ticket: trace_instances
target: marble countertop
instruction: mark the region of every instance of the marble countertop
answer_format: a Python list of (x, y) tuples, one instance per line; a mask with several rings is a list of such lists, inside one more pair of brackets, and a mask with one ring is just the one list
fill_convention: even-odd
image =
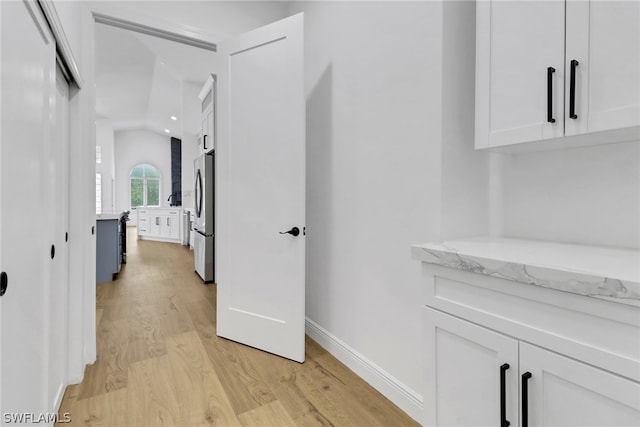
[(122, 213), (105, 213), (97, 215), (96, 216), (96, 220), (119, 220), (122, 215)]
[(476, 238), (412, 245), (411, 250), (413, 258), (424, 262), (538, 286), (640, 306), (640, 251), (636, 250), (589, 246), (517, 239), (480, 237)]

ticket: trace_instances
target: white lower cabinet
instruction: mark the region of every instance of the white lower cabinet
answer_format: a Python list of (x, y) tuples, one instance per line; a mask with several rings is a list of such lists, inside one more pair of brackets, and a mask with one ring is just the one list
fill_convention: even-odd
[[(425, 308), (425, 319), (427, 343), (427, 391), (424, 397), (426, 426), (449, 426), (492, 427), (501, 426), (501, 390), (505, 391), (505, 404), (506, 418), (511, 421), (511, 427), (517, 427), (518, 401), (517, 397), (518, 383), (518, 341), (490, 330), (429, 308)], [(505, 387), (501, 387), (501, 376), (504, 369)]]
[[(574, 426), (578, 427), (631, 426), (640, 426), (640, 384), (608, 372), (538, 347), (520, 342), (520, 364), (521, 378), (526, 373), (531, 373), (530, 377), (526, 382), (527, 394), (528, 426)], [(521, 404), (523, 409), (525, 405), (524, 399)]]
[(425, 306), (424, 314), (427, 351), (426, 389), (424, 398), (426, 426), (466, 426), (537, 427), (546, 426), (605, 427), (640, 426), (640, 383), (500, 333)]
[(181, 218), (181, 209), (165, 209), (159, 208), (157, 209), (147, 209), (139, 210), (138, 215), (138, 236), (145, 239), (178, 242), (181, 238), (181, 226), (180, 222)]

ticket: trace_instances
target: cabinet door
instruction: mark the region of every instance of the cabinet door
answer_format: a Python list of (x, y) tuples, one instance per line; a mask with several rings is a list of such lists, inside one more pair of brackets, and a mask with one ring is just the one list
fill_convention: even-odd
[(513, 339), (468, 322), (429, 308), (424, 308), (427, 356), (426, 383), (424, 401), (425, 419), (423, 424), (433, 426), (454, 426), (493, 427), (501, 425), (501, 366), (506, 363), (510, 366), (505, 372), (505, 385), (506, 419), (510, 421), (510, 427), (518, 427), (518, 342)]
[(156, 213), (151, 215), (150, 216), (149, 236), (160, 236), (161, 234), (162, 215)]
[(615, 427), (640, 425), (640, 384), (599, 369), (528, 344), (520, 343), (520, 368), (522, 373), (531, 372), (531, 378), (527, 380), (528, 396), (528, 416), (529, 426), (573, 426), (577, 427), (602, 426)]
[(139, 211), (138, 216), (138, 221), (137, 225), (138, 229), (137, 231), (139, 235), (143, 236), (147, 236), (149, 234), (150, 228), (150, 218), (148, 214), (141, 214)]
[[(566, 108), (567, 121), (565, 134), (570, 135), (588, 132), (593, 132), (640, 125), (640, 1), (584, 1), (568, 0), (567, 5), (567, 19), (566, 66), (567, 71)], [(575, 98), (575, 119), (569, 118), (570, 90), (570, 69), (572, 60), (577, 60)]]
[[(477, 1), (476, 79), (476, 149), (558, 137), (563, 135), (563, 121), (565, 4), (560, 1)], [(550, 115), (556, 122), (548, 121), (548, 98), (551, 102)], [(551, 98), (548, 97), (548, 77), (551, 84)], [(548, 76), (549, 66), (556, 70)]]
[(178, 240), (180, 239), (180, 220), (178, 212), (169, 212), (169, 214), (167, 217), (166, 222), (168, 230), (167, 231), (167, 237), (171, 239)]
[(201, 121), (201, 126), (202, 138), (200, 148), (202, 153), (206, 153), (212, 149), (213, 149), (212, 127), (212, 117), (213, 119), (212, 105), (208, 105), (202, 112)]

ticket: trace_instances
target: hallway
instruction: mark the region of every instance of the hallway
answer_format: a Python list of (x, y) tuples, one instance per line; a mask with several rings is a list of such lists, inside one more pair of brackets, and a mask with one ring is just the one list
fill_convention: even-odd
[(314, 342), (307, 337), (305, 364), (300, 364), (217, 337), (215, 331), (216, 286), (205, 286), (194, 272), (192, 252), (180, 245), (137, 240), (135, 228), (128, 228), (128, 259), (116, 281), (97, 284), (97, 362), (86, 368), (84, 382), (67, 388), (60, 410), (60, 420), (68, 411), (73, 425), (130, 426), (195, 426), (206, 425), (229, 426), (410, 426), (418, 424)]

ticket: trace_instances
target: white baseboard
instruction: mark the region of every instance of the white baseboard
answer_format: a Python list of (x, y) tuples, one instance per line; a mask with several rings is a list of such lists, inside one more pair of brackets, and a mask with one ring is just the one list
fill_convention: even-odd
[(421, 396), (394, 377), (325, 329), (310, 319), (306, 317), (306, 334), (316, 342), (395, 404), (417, 422), (422, 423), (423, 415), (423, 404)]

